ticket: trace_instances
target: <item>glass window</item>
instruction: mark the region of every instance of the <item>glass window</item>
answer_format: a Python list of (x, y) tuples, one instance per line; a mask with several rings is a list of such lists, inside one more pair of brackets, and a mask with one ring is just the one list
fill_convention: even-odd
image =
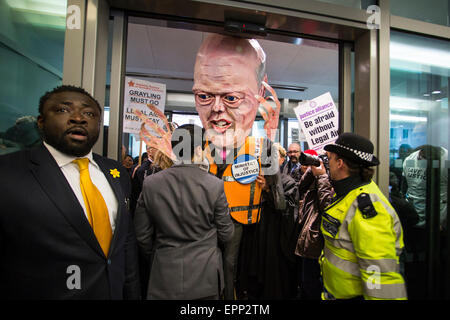
[[(165, 112), (171, 112), (174, 117), (171, 121), (181, 124), (196, 119), (191, 114), (197, 114), (195, 107), (195, 101), (192, 91), (194, 77), (193, 72), (197, 52), (203, 39), (209, 35), (201, 29), (207, 29), (213, 33), (212, 26), (205, 27), (200, 25), (181, 23), (170, 23), (166, 21), (154, 19), (143, 19), (129, 16), (126, 63), (126, 75), (152, 82), (166, 84)], [(294, 127), (298, 129), (298, 124), (293, 109), (297, 106), (299, 101), (315, 98), (327, 92), (331, 93), (335, 101), (339, 101), (339, 43), (321, 41), (281, 35), (270, 34), (266, 39), (257, 39), (267, 55), (266, 71), (268, 76), (268, 82), (276, 92), (281, 104), (280, 120), (282, 119), (279, 129), (284, 131), (288, 129), (290, 137), (292, 133), (291, 128), (284, 128), (285, 119), (292, 119), (295, 123)], [(264, 123), (259, 114), (252, 128), (252, 135), (259, 137), (266, 135), (263, 127)], [(133, 140), (129, 140), (129, 134), (124, 134), (123, 143), (128, 152), (134, 155), (139, 147)], [(284, 145), (286, 142), (283, 134), (280, 138), (280, 130), (274, 140), (279, 142), (282, 137)], [(183, 52), (183, 59), (180, 59), (179, 52)], [(202, 125), (198, 120), (194, 120), (197, 124)]]
[(390, 1), (390, 10), (391, 14), (399, 16), (418, 20), (431, 23), (447, 26), (449, 26), (449, 8), (450, 2), (447, 0), (434, 0), (430, 1), (416, 0), (396, 0), (394, 1)]
[[(391, 199), (401, 219), (404, 232), (405, 248), (403, 259), (405, 274), (408, 287), (408, 294), (411, 299), (436, 297), (446, 277), (446, 272), (432, 272), (437, 269), (448, 270), (449, 262), (443, 258), (449, 256), (445, 238), (448, 228), (447, 211), (448, 177), (449, 121), (448, 94), (450, 67), (450, 42), (391, 31), (390, 55), (391, 93), (390, 102), (390, 177)], [(437, 284), (433, 287), (428, 284)]]
[(288, 122), (288, 138), (286, 146), (286, 150), (290, 144), (294, 142), (299, 143), (303, 151), (308, 149), (308, 145), (306, 141), (306, 138), (303, 133), (300, 126), (298, 121), (296, 117), (295, 119), (289, 119)]
[(38, 113), (39, 98), (47, 91), (62, 84), (62, 76), (66, 14), (66, 0), (24, 0), (20, 1), (10, 0), (0, 0), (0, 81), (1, 85), (0, 90), (0, 154), (4, 154), (33, 146), (40, 142), (40, 136), (37, 129), (36, 120)]

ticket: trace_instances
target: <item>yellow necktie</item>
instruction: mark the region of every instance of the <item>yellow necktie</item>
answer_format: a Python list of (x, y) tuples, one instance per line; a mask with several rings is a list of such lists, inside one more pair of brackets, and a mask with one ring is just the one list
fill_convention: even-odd
[(92, 182), (89, 173), (89, 158), (82, 158), (72, 161), (78, 165), (80, 173), (80, 185), (88, 217), (89, 222), (106, 257), (107, 256), (112, 238), (112, 231), (110, 223), (108, 210), (105, 202), (101, 194), (97, 188)]

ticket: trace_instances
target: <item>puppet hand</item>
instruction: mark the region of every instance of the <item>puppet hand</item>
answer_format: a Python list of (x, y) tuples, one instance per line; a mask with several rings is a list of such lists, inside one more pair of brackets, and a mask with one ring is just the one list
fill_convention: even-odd
[[(268, 138), (273, 141), (275, 139), (276, 131), (278, 126), (279, 116), (281, 105), (277, 97), (275, 90), (269, 86), (266, 82), (262, 81), (262, 83), (264, 86), (272, 95), (265, 98), (255, 94), (255, 97), (261, 104), (258, 110), (265, 121), (264, 128), (266, 132)], [(267, 102), (268, 99), (275, 101), (275, 110), (272, 105)]]
[[(173, 128), (169, 124), (164, 114), (152, 104), (147, 104), (147, 107), (153, 112), (156, 117), (162, 121), (165, 126), (166, 130), (163, 130), (160, 126), (155, 123), (147, 116), (138, 110), (134, 110), (134, 112), (142, 121), (141, 127), (140, 134), (141, 139), (145, 142), (147, 146), (152, 147), (159, 150), (174, 161), (175, 161), (176, 157), (173, 153), (171, 145), (171, 140)], [(155, 131), (151, 132), (146, 129), (145, 124)]]

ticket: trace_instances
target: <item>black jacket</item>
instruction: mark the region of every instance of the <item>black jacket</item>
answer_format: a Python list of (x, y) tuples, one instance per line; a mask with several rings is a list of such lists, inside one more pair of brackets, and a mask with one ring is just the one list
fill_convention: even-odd
[[(85, 215), (81, 206), (60, 168), (45, 146), (41, 145), (34, 149), (18, 152), (0, 157), (0, 200), (2, 207), (0, 214), (0, 295), (5, 299), (126, 299), (140, 298), (137, 262), (137, 248), (133, 225), (127, 207), (130, 186), (129, 178), (124, 169), (118, 162), (93, 154), (94, 159), (106, 176), (118, 200), (118, 210), (115, 229), (108, 256), (105, 256)], [(77, 269), (80, 276), (80, 288), (74, 288), (70, 286)], [(113, 178), (109, 169), (119, 169), (120, 178)]]

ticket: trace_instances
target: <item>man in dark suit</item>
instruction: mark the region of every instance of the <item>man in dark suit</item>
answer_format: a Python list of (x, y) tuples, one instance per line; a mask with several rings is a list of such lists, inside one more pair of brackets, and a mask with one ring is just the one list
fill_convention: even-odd
[(301, 148), (299, 144), (297, 143), (291, 143), (288, 148), (287, 154), (289, 158), (289, 161), (284, 163), (281, 169), (281, 172), (285, 174), (289, 175), (294, 178), (297, 182), (300, 180), (301, 176), (299, 159), (301, 152)]
[[(143, 189), (136, 208), (135, 217), (136, 235), (140, 246), (148, 257), (154, 247), (155, 251), (150, 273), (147, 299), (217, 299), (224, 286), (222, 256), (218, 244), (218, 240), (223, 243), (231, 239), (234, 229), (229, 213), (228, 204), (224, 191), (223, 181), (208, 173), (208, 166), (202, 167), (202, 156), (205, 143), (202, 139), (204, 130), (196, 125), (188, 124), (175, 129), (172, 139), (172, 146), (178, 159), (173, 166), (147, 177), (144, 181)], [(155, 234), (155, 243), (151, 243), (153, 234)], [(179, 143), (177, 137), (182, 139)], [(197, 135), (194, 139), (194, 131)]]
[(137, 164), (133, 169), (131, 177), (131, 194), (130, 211), (133, 217), (134, 216), (134, 212), (136, 208), (137, 201), (142, 190), (143, 182), (146, 176), (153, 174), (156, 169), (153, 164), (154, 156), (156, 149), (147, 145), (146, 147), (147, 152), (142, 155), (142, 160), (141, 164)]
[(97, 101), (83, 89), (71, 86), (61, 86), (45, 94), (40, 100), (38, 122), (44, 142), (36, 148), (17, 152), (0, 157), (0, 202), (2, 206), (0, 213), (0, 297), (13, 299), (139, 299), (139, 280), (137, 264), (137, 249), (133, 226), (127, 207), (130, 186), (129, 177), (119, 163), (92, 153), (92, 147), (98, 139), (101, 122), (101, 108)]

